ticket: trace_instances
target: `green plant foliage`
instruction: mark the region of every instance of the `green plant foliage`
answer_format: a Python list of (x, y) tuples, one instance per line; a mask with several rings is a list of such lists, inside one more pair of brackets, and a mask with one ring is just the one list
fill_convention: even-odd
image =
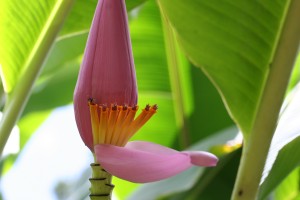
[[(52, 109), (56, 107), (61, 106), (68, 104), (72, 101), (73, 93), (75, 86), (79, 69), (81, 56), (82, 56), (85, 45), (85, 42), (87, 38), (87, 32), (82, 32), (80, 33), (64, 37), (62, 37), (56, 41), (45, 64), (45, 67), (41, 75), (36, 83), (31, 96), (25, 109), (24, 114), (35, 111)], [(56, 98), (52, 98), (54, 94)], [(51, 99), (51, 101), (47, 100)]]
[(300, 196), (299, 186), (300, 176), (299, 171), (299, 167), (296, 169), (292, 171), (284, 181), (282, 181), (276, 189), (274, 193), (274, 199), (277, 200), (299, 200)]
[[(41, 1), (35, 1), (16, 0), (12, 1), (0, 1), (0, 42), (2, 47), (0, 50), (1, 77), (4, 85), (4, 88), (7, 93), (11, 93), (18, 80), (32, 63), (35, 62), (35, 57), (38, 53), (42, 60), (41, 50), (45, 53), (50, 46), (43, 46), (52, 41), (55, 35), (51, 35), (52, 31), (56, 31), (57, 28), (53, 25), (53, 21), (58, 19), (56, 15), (61, 6), (65, 6), (72, 3), (72, 1), (67, 1), (63, 3), (57, 0)], [(56, 22), (58, 27), (59, 23), (60, 22)]]
[(245, 135), (249, 135), (256, 112), (269, 68), (271, 62), (283, 15), (287, 5), (287, 1), (277, 1), (271, 4), (259, 1), (221, 1), (197, 1), (163, 0), (159, 2), (163, 11), (167, 16), (174, 27), (183, 48), (192, 62), (197, 66), (201, 67), (218, 89), (222, 96), (233, 118), (242, 130)]
[(61, 30), (59, 36), (63, 36), (80, 32), (89, 30), (93, 17), (97, 3), (97, 0), (78, 0), (76, 1), (75, 1), (72, 9), (70, 12), (69, 16), (68, 16), (64, 25)]
[[(299, 42), (299, 30), (297, 21), (299, 4), (295, 1), (279, 1), (271, 3), (256, 1), (247, 2), (217, 1), (166, 1), (159, 1), (163, 15), (166, 15), (178, 35), (179, 41), (191, 61), (205, 72), (218, 89), (232, 117), (243, 133), (245, 141), (244, 152), (232, 199), (254, 199), (257, 193), (260, 177), (271, 140), (276, 126), (276, 122), (283, 99)], [(291, 50), (286, 53), (286, 49)], [(257, 146), (262, 147), (257, 150)]]
[(192, 92), (194, 96), (195, 107), (189, 119), (190, 139), (193, 143), (194, 142), (198, 141), (212, 134), (225, 128), (233, 125), (233, 122), (227, 113), (221, 98), (216, 89), (202, 71), (192, 65), (189, 70), (192, 75)]
[(299, 81), (300, 83), (300, 52), (297, 57), (297, 59), (295, 63), (295, 64), (291, 77), (288, 89), (288, 93), (289, 92), (296, 86)]
[(5, 94), (4, 89), (2, 83), (1, 76), (0, 78), (0, 109), (1, 111), (4, 105), (5, 99)]
[(278, 184), (291, 172), (298, 166), (300, 165), (300, 160), (299, 155), (295, 153), (295, 152), (299, 151), (300, 141), (300, 136), (299, 136), (280, 150), (276, 160), (268, 176), (261, 187), (261, 190), (259, 195), (259, 199), (264, 199), (271, 191), (275, 189)]
[(3, 158), (0, 162), (0, 174), (4, 174), (10, 170), (10, 169), (13, 165), (17, 157), (17, 155), (13, 155), (11, 154), (7, 156), (6, 156), (4, 160)]
[(265, 179), (261, 186), (259, 197), (259, 199), (265, 199), (279, 184), (287, 175), (300, 165), (300, 155), (294, 152), (299, 152), (300, 142), (300, 127), (299, 123), (300, 113), (299, 103), (300, 99), (300, 85), (298, 84), (290, 95), (286, 99), (285, 107), (283, 107), (283, 111), (281, 115), (280, 120), (271, 145), (265, 169), (264, 168)]
[(0, 10), (1, 15), (0, 20), (1, 33), (0, 42), (3, 45), (0, 52), (0, 70), (1, 80), (4, 87), (4, 91), (8, 94), (6, 101), (2, 119), (0, 122), (0, 133), (1, 137), (0, 144), (0, 154), (1, 154), (12, 129), (16, 123), (21, 114), (30, 94), (34, 82), (38, 76), (42, 65), (53, 42), (72, 4), (73, 0), (66, 0), (64, 1), (45, 1), (41, 2), (9, 1), (1, 1)]

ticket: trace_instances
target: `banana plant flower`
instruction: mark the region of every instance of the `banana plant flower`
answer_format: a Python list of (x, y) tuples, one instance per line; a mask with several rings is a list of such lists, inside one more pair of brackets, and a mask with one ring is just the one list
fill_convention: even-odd
[(89, 149), (93, 152), (98, 163), (109, 173), (120, 178), (133, 182), (143, 183), (161, 180), (177, 174), (189, 168), (194, 165), (199, 166), (216, 166), (218, 159), (211, 153), (199, 151), (184, 151), (180, 152), (173, 149), (149, 142), (141, 141), (128, 142), (131, 138), (153, 115), (157, 113), (158, 105), (146, 105), (139, 114), (139, 107), (137, 103), (138, 98), (136, 76), (128, 27), (127, 14), (124, 0), (99, 0), (97, 6), (88, 39), (74, 94), (74, 104), (75, 116), (80, 135), (83, 141)]

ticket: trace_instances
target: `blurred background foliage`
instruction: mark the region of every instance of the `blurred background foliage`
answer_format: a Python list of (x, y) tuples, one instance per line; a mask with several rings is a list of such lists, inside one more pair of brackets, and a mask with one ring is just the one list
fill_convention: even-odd
[[(272, 53), (279, 23), (285, 7), (280, 1), (270, 7), (262, 3), (256, 8), (249, 2), (234, 6), (226, 0), (220, 4), (230, 9), (223, 13), (214, 3), (176, 1), (172, 3), (167, 1), (126, 0), (129, 17), (129, 23), (139, 91), (139, 106), (149, 103), (159, 105), (159, 114), (132, 139), (152, 141), (180, 150), (188, 148), (210, 151), (220, 157), (219, 166), (209, 169), (193, 168), (179, 175), (163, 181), (141, 185), (129, 183), (118, 179), (114, 179), (116, 196), (120, 199), (137, 199), (142, 194), (146, 200), (157, 199), (169, 200), (184, 199), (229, 199), (232, 191), (241, 153), (241, 140), (232, 141), (239, 132), (231, 117), (238, 121), (239, 126), (248, 131), (249, 126), (246, 122), (253, 117), (253, 109), (256, 105), (256, 99), (262, 88), (269, 59)], [(17, 124), (20, 131), (20, 152), (35, 131), (44, 121), (54, 109), (71, 104), (80, 64), (97, 0), (76, 0), (54, 42), (43, 65), (42, 71), (34, 85), (28, 102)], [(11, 64), (18, 67), (12, 67), (8, 79), (9, 87), (3, 89), (4, 84), (0, 84), (0, 110), (10, 99), (13, 89), (26, 67), (26, 60), (36, 44), (35, 38), (39, 35), (49, 14), (58, 1), (31, 1), (20, 11), (27, 1), (20, 1), (19, 5), (14, 1), (0, 1), (1, 12), (0, 17), (9, 18), (14, 26), (5, 30), (5, 20), (0, 20), (0, 42), (2, 47), (0, 51), (0, 65)], [(279, 174), (275, 171), (264, 186), (260, 199), (264, 199), (272, 193), (275, 200), (284, 199), (284, 194), (296, 194), (292, 197), (299, 197), (299, 167), (300, 159), (298, 155), (289, 167), (279, 165), (280, 177), (275, 176)], [(58, 199), (86, 199), (88, 192), (89, 162), (87, 168), (80, 178), (71, 183), (59, 180), (55, 189)], [(298, 56), (289, 86), (289, 91), (299, 92), (300, 66), (300, 56)], [(298, 141), (287, 140), (285, 144), (276, 150), (285, 156), (278, 157), (283, 160), (289, 156), (285, 151), (299, 151)], [(8, 172), (20, 154), (12, 154), (2, 158), (0, 167), (2, 175)], [(293, 139), (298, 138), (300, 131), (299, 125), (292, 131)], [(158, 3), (171, 20), (163, 19)], [(300, 111), (291, 114), (294, 121), (300, 117)], [(294, 181), (295, 186), (287, 192), (287, 184)], [(241, 72), (250, 74), (246, 76), (235, 70), (237, 65), (241, 67)], [(251, 25), (245, 28), (242, 20), (248, 21)], [(262, 70), (253, 70), (252, 66), (262, 66)], [(171, 21), (171, 35), (166, 28)], [(237, 18), (231, 18), (232, 7)], [(248, 14), (252, 9), (257, 9), (258, 13)], [(262, 16), (271, 20), (261, 21)], [(287, 126), (290, 121), (286, 121), (283, 127)], [(24, 21), (19, 17), (24, 13)], [(287, 108), (292, 100), (286, 102)], [(203, 26), (208, 29), (201, 32)], [(21, 15), (13, 16), (18, 11)], [(41, 6), (43, 11), (37, 12)], [(278, 165), (283, 162), (277, 160)], [(259, 22), (257, 26), (252, 23)], [(228, 26), (222, 27), (227, 22)]]

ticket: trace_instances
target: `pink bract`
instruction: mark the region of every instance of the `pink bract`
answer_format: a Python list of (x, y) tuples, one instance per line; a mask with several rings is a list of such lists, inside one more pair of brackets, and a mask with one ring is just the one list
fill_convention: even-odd
[(93, 142), (90, 117), (90, 112), (87, 103), (88, 98), (95, 98), (97, 105), (105, 104), (109, 106), (114, 103), (121, 105), (135, 106), (137, 103), (137, 88), (135, 71), (132, 53), (131, 43), (129, 35), (126, 9), (124, 0), (99, 0), (97, 6), (87, 43), (74, 94), (74, 105), (76, 122), (81, 136), (86, 145), (93, 151)]

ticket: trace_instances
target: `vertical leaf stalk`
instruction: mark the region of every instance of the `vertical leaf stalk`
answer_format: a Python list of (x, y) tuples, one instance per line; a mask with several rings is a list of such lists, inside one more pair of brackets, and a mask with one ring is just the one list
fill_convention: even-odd
[(30, 54), (23, 67), (22, 66), (23, 71), (20, 72), (20, 77), (11, 94), (9, 94), (4, 108), (2, 121), (1, 119), (0, 124), (0, 157), (2, 153), (5, 145), (13, 127), (17, 121), (23, 110), (25, 106), (30, 95), (31, 90), (33, 85), (41, 70), (42, 65), (60, 29), (69, 11), (72, 6), (74, 0), (58, 0), (54, 7), (39, 36)]
[(232, 200), (253, 200), (257, 198), (261, 177), (273, 135), (275, 131), (280, 110), (284, 97), (296, 56), (300, 39), (300, 27), (299, 23), (300, 15), (300, 1), (296, 0), (293, 0), (288, 7), (286, 13), (282, 26), (275, 52), (274, 57), (270, 64), (269, 72), (268, 76), (261, 99), (253, 126), (252, 130), (248, 138), (245, 139), (242, 157), (235, 185), (232, 195)]
[(1, 111), (3, 107), (5, 102), (5, 95), (6, 95), (4, 91), (4, 88), (3, 87), (1, 77), (0, 80), (0, 109)]
[[(179, 69), (183, 67), (187, 67), (188, 63), (184, 57), (182, 52), (180, 50), (177, 42), (175, 36), (174, 32), (168, 20), (162, 11), (161, 12), (162, 23), (164, 34), (164, 38), (166, 50), (168, 69), (170, 76), (170, 80), (172, 91), (172, 93), (174, 100), (176, 122), (181, 129), (180, 136), (180, 145), (182, 149), (184, 149), (189, 146), (189, 137), (187, 121), (187, 117), (185, 105), (185, 96), (183, 93), (182, 78), (181, 69)], [(159, 0), (158, 3), (159, 5)]]

